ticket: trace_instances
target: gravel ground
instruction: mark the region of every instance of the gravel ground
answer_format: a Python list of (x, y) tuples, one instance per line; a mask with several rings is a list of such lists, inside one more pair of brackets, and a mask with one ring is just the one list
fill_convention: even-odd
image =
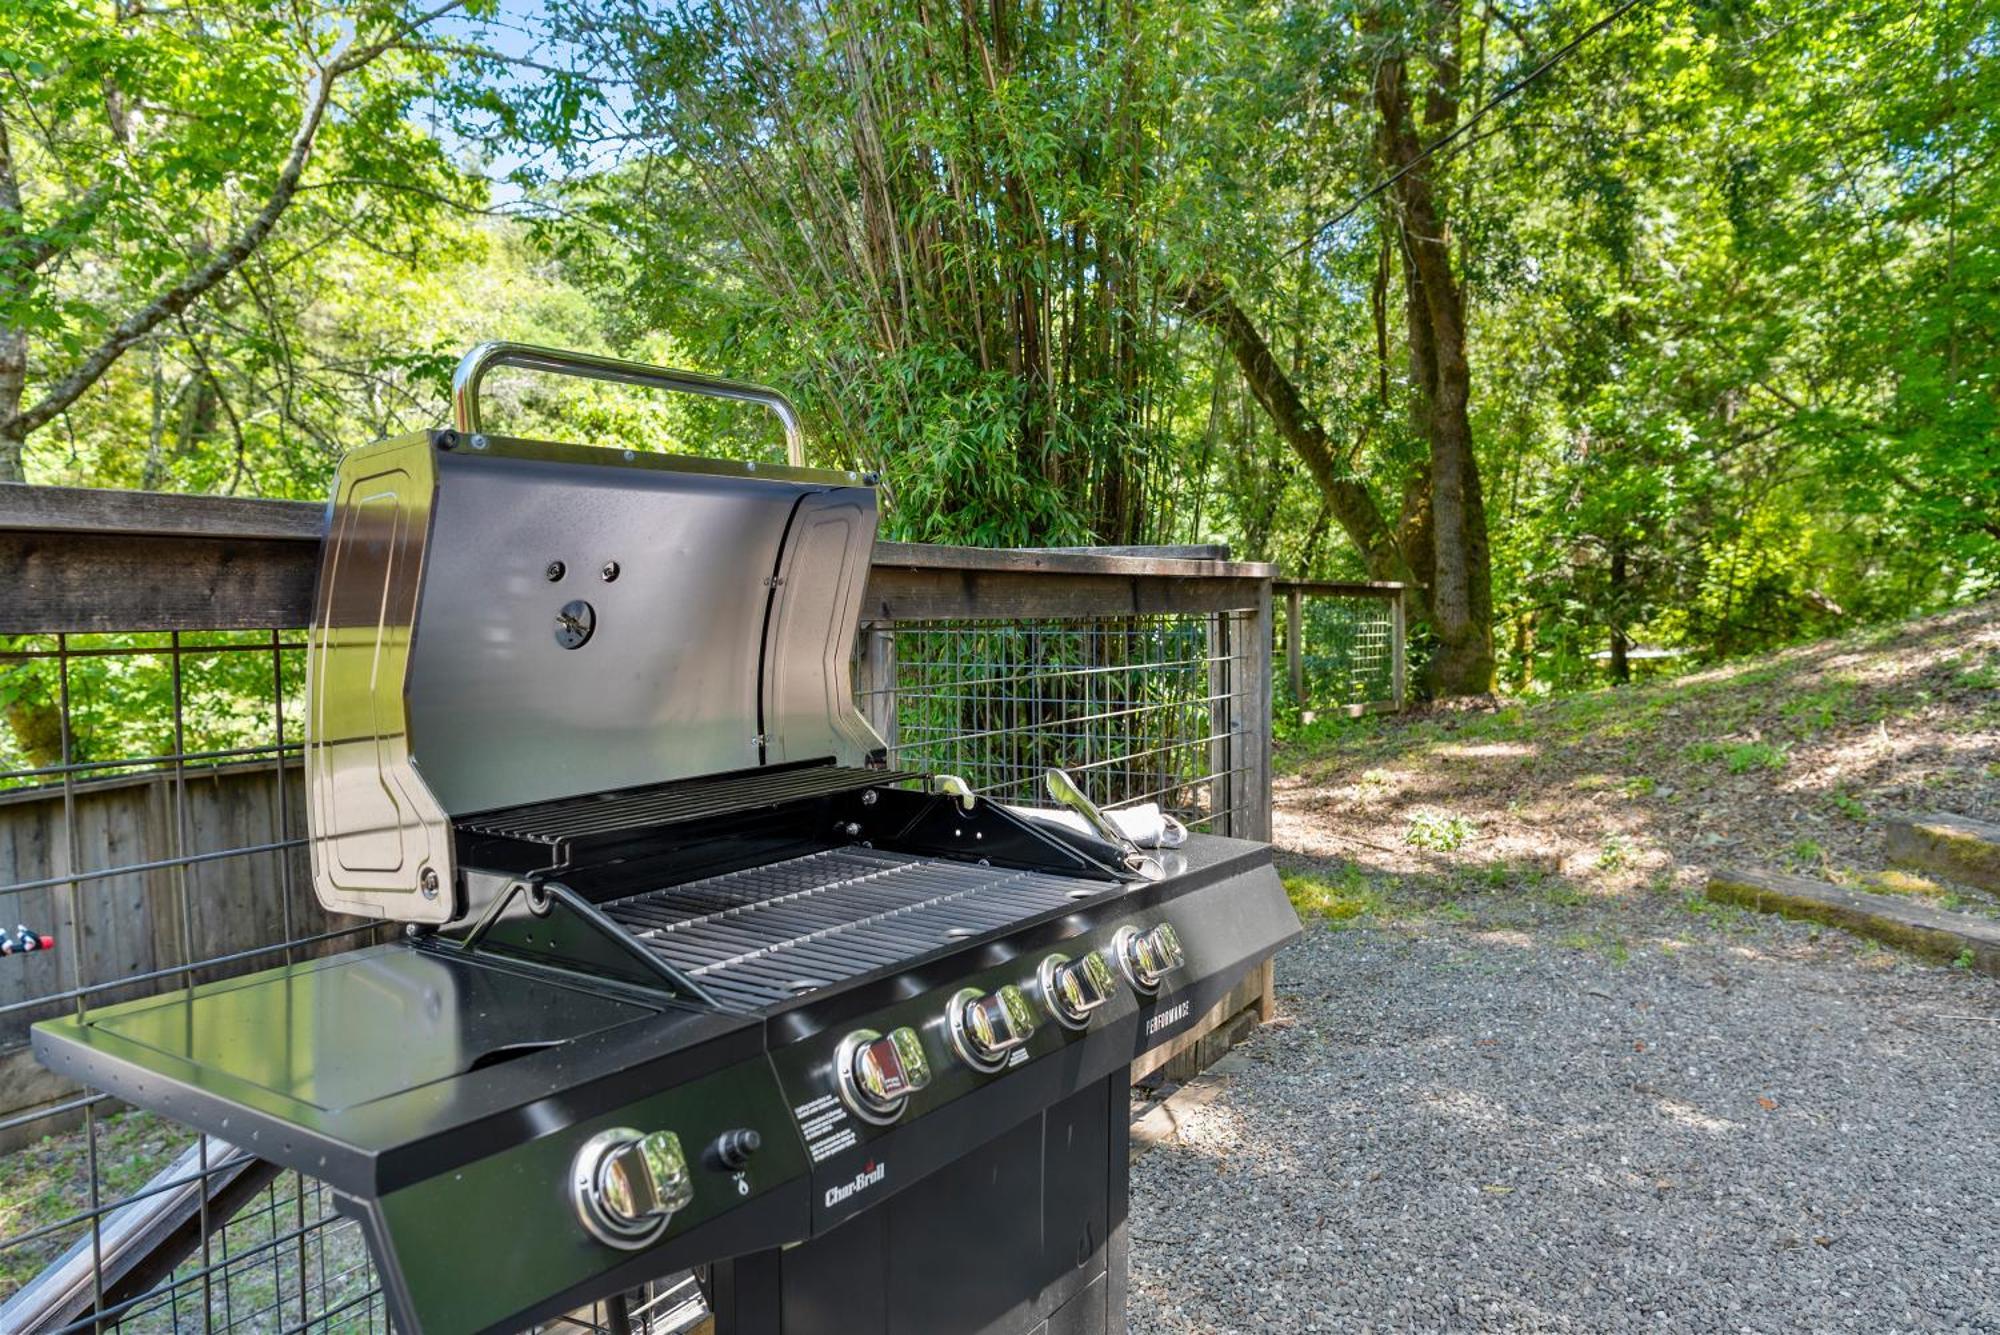
[[(1665, 903), (1582, 909), (1525, 928), (1416, 922), (1335, 931), (1317, 922), (1278, 962), (1282, 1017), (1230, 1057), (1221, 1095), (1133, 1167), (1131, 1319), (1133, 1331), (2000, 1331), (2000, 982), (1857, 946), (1842, 934), (1745, 916), (1688, 912)], [(1615, 922), (1616, 952), (1568, 945), (1600, 915)]]

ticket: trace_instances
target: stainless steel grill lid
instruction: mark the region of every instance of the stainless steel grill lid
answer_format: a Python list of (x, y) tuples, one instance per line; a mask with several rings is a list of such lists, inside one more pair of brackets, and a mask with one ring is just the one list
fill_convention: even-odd
[[(345, 913), (441, 924), (455, 915), (452, 821), (500, 808), (813, 759), (862, 766), (883, 744), (852, 704), (849, 660), (878, 519), (874, 489), (852, 474), (532, 442), (462, 431), (411, 436), (349, 453), (338, 468), (308, 647), (307, 775), (315, 889), (326, 908)], [(620, 364), (617, 378), (783, 405), (773, 391)], [(469, 355), (461, 381), (504, 359), (587, 375), (608, 364), (498, 345)]]

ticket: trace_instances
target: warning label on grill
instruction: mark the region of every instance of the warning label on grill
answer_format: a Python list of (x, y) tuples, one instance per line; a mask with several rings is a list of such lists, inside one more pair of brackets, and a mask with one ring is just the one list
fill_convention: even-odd
[(848, 1112), (833, 1095), (825, 1095), (795, 1107), (794, 1111), (802, 1136), (806, 1140), (811, 1160), (818, 1162), (857, 1143), (856, 1131), (848, 1124)]

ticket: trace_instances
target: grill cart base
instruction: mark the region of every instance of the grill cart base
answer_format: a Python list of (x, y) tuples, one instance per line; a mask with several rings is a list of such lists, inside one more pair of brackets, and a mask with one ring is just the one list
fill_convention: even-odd
[(907, 1190), (804, 1245), (762, 1252), (712, 1267), (706, 1286), (719, 1335), (1125, 1335), (1126, 1229), (1129, 1092), (1122, 1073), (1084, 1088)]

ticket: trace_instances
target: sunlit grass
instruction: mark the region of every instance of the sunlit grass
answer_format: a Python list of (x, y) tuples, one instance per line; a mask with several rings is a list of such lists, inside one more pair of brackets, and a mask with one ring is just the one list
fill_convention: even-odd
[[(90, 1144), (82, 1128), (47, 1137), (6, 1157), (7, 1172), (0, 1179), (0, 1236), (11, 1237), (54, 1225), (85, 1211), (89, 1205)], [(102, 1200), (115, 1201), (143, 1186), (191, 1142), (193, 1134), (148, 1112), (133, 1111), (97, 1118), (97, 1166)], [(62, 1230), (0, 1252), (0, 1294), (10, 1293), (35, 1275), (87, 1229)]]
[(1387, 898), (1369, 876), (1354, 864), (1348, 864), (1330, 874), (1298, 873), (1285, 875), (1282, 880), (1292, 904), (1302, 916), (1318, 918), (1338, 929), (1384, 914), (1389, 906)]

